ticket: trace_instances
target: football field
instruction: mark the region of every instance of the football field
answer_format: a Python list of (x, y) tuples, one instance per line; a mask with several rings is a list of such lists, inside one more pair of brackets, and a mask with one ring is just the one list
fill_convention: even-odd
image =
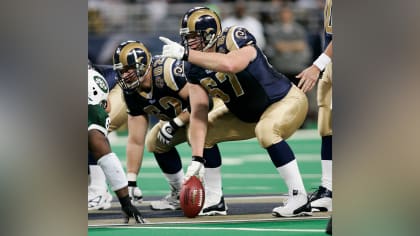
[[(169, 193), (169, 187), (152, 154), (145, 152), (142, 168), (138, 178), (138, 185), (143, 190), (144, 202), (137, 206), (149, 223), (144, 225), (122, 225), (121, 213), (119, 209), (119, 204), (114, 195), (113, 208), (106, 210), (89, 212), (89, 225), (88, 232), (90, 236), (109, 235), (139, 235), (143, 234), (160, 235), (214, 235), (220, 233), (232, 235), (325, 235), (324, 231), (329, 213), (316, 213), (311, 217), (285, 218), (279, 218), (271, 216), (271, 210), (280, 205), (285, 198), (287, 188), (265, 150), (260, 147), (256, 139), (242, 141), (228, 142), (219, 144), (222, 157), (222, 167), (223, 189), (225, 200), (229, 208), (227, 216), (202, 216), (191, 219), (184, 217), (181, 211), (152, 211), (149, 206), (150, 200), (156, 200)], [(320, 183), (321, 174), (320, 155), (320, 149), (321, 141), (316, 129), (301, 129), (287, 141), (295, 153), (305, 186), (308, 192), (314, 191)], [(111, 136), (112, 147), (125, 167), (125, 136)], [(177, 148), (182, 158), (184, 171), (190, 162), (191, 151), (187, 144), (181, 144)]]

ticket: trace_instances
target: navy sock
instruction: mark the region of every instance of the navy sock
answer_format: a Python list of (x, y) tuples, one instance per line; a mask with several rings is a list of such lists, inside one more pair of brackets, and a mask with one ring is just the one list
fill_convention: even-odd
[(89, 151), (88, 154), (88, 175), (90, 175), (90, 170), (89, 165), (97, 165), (97, 162), (93, 157)]
[(205, 165), (203, 165), (207, 168), (216, 168), (221, 166), (221, 155), (219, 149), (217, 145), (215, 145), (211, 148), (205, 148), (203, 153), (203, 157), (206, 161)]
[(97, 161), (96, 161), (93, 156), (89, 151), (88, 154), (88, 165), (97, 165)]
[(293, 152), (288, 144), (283, 140), (282, 141), (276, 144), (274, 144), (267, 148), (267, 150), (273, 163), (275, 166), (277, 168), (286, 164), (295, 159), (294, 153)]
[(182, 169), (182, 164), (180, 156), (178, 152), (174, 146), (171, 150), (165, 153), (154, 153), (155, 158), (159, 166), (164, 173), (169, 174), (174, 174), (178, 172)]
[(328, 135), (330, 136), (324, 136), (322, 137), (321, 154), (321, 160), (332, 160), (332, 135)]

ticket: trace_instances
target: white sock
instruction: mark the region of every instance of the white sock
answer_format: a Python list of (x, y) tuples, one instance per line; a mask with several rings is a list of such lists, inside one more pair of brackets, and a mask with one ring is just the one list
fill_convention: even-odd
[(181, 170), (174, 174), (163, 173), (171, 188), (171, 192), (172, 191), (172, 187), (176, 189), (176, 190), (180, 190), (182, 186), (184, 175), (183, 169), (181, 169)]
[(321, 161), (322, 171), (322, 186), (326, 188), (331, 191), (332, 191), (332, 160), (323, 160)]
[(214, 168), (205, 168), (204, 181), (206, 199), (208, 196), (210, 202), (215, 202), (216, 205), (219, 202), (222, 195), (222, 184), (221, 167), (218, 167)]
[(300, 172), (296, 160), (294, 160), (284, 165), (277, 168), (277, 169), (279, 173), (284, 180), (288, 188), (288, 192), (291, 197), (292, 195), (293, 190), (299, 190), (299, 192), (307, 194), (306, 193), (306, 192)]
[(106, 192), (108, 187), (107, 188), (106, 178), (104, 173), (102, 169), (99, 165), (89, 165), (90, 173), (90, 180), (89, 187), (88, 185), (89, 190), (93, 191), (97, 193), (102, 193)]
[(110, 153), (103, 156), (98, 160), (98, 164), (100, 165), (104, 172), (106, 177), (110, 184), (113, 191), (119, 190), (128, 185), (128, 182), (123, 169), (120, 161), (116, 155), (115, 153)]

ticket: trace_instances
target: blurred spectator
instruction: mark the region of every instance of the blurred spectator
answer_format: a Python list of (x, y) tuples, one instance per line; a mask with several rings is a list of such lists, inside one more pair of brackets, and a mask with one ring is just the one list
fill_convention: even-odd
[(222, 28), (230, 26), (241, 26), (247, 29), (256, 38), (257, 44), (261, 49), (265, 49), (266, 41), (264, 34), (264, 30), (263, 26), (259, 20), (252, 16), (246, 14), (246, 2), (242, 0), (237, 0), (234, 5), (234, 16), (231, 16), (222, 20)]
[(153, 31), (158, 31), (160, 26), (165, 18), (167, 18), (168, 8), (169, 8), (168, 4), (166, 0), (153, 0), (146, 3), (146, 13), (148, 17), (150, 28)]
[(95, 8), (92, 8), (88, 9), (88, 30), (89, 34), (99, 34), (103, 33), (104, 29), (104, 21), (100, 11), (98, 11), (100, 10)]
[[(288, 77), (291, 81), (297, 85), (299, 80), (294, 77), (311, 63), (311, 49), (308, 43), (305, 28), (294, 20), (294, 13), (289, 7), (285, 6), (279, 9), (277, 18), (278, 20), (266, 27), (267, 39), (268, 39), (266, 52), (273, 66)], [(316, 120), (317, 109), (316, 98), (316, 93), (312, 91), (307, 93), (309, 106), (307, 117), (302, 127), (306, 127), (308, 123)]]
[(279, 21), (275, 21), (272, 25), (267, 26), (266, 31), (268, 38), (268, 46), (266, 51), (270, 58), (270, 61), (274, 67), (284, 74), (295, 83), (296, 83), (295, 75), (297, 74), (307, 66), (310, 61), (311, 57), (310, 49), (307, 43), (305, 29), (299, 24), (295, 22), (293, 12), (289, 7), (282, 7), (278, 13), (278, 17)]
[(319, 3), (317, 2), (320, 0), (300, 0), (296, 1), (296, 7), (297, 7), (305, 9), (314, 9), (318, 8)]

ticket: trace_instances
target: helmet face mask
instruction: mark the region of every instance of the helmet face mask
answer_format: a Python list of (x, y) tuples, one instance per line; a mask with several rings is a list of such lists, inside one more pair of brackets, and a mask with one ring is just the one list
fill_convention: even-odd
[(123, 90), (128, 91), (138, 88), (143, 81), (145, 76), (150, 69), (151, 65), (151, 55), (148, 49), (141, 43), (137, 41), (125, 41), (119, 45), (116, 49), (114, 53), (113, 60), (113, 68), (117, 73), (117, 81), (119, 85)]
[(109, 88), (107, 83), (103, 76), (98, 72), (92, 69), (88, 69), (88, 104), (93, 105), (98, 105), (98, 104), (104, 108), (104, 110), (107, 106), (107, 100), (109, 92)]
[(196, 7), (189, 10), (183, 17), (181, 21), (180, 35), (181, 35), (183, 45), (190, 47), (195, 50), (199, 50), (204, 51), (212, 47), (215, 43), (221, 32), (221, 25), (219, 16), (215, 12), (210, 9), (206, 7)]

